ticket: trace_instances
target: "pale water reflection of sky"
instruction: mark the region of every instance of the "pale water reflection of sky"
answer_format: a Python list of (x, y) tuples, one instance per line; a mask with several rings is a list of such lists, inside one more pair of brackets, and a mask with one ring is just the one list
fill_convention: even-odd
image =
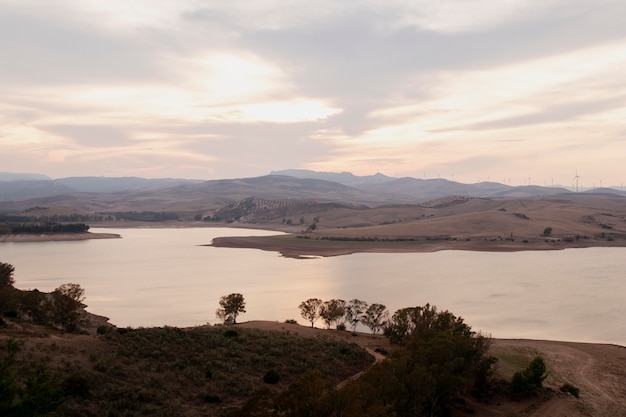
[(111, 231), (125, 235), (122, 239), (98, 240), (79, 242), (0, 243), (3, 259), (15, 265), (16, 287), (50, 291), (64, 283), (75, 282), (85, 287), (89, 311), (109, 317), (118, 326), (190, 326), (217, 322), (215, 312), (220, 297), (235, 292), (242, 292), (247, 302), (247, 312), (241, 320), (278, 320), (295, 319), (306, 325), (297, 307), (301, 301), (314, 297), (328, 300), (332, 298), (353, 299), (385, 304), (393, 312), (399, 308), (431, 304), (463, 317), (473, 328), (498, 337), (529, 338), (626, 344), (626, 306), (623, 302), (626, 284), (621, 278), (626, 267), (625, 248), (599, 248), (501, 253), (459, 251), (407, 254), (358, 254), (337, 257), (301, 260), (281, 257), (276, 253), (250, 249), (235, 249), (198, 246), (221, 234), (251, 235), (273, 233), (256, 230), (198, 228), (194, 229), (121, 229)]

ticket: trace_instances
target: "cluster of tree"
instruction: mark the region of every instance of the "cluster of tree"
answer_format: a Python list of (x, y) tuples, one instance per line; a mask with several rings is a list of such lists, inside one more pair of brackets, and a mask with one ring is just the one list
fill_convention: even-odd
[(27, 320), (35, 324), (57, 327), (69, 332), (78, 332), (85, 323), (83, 312), (85, 295), (85, 290), (78, 284), (70, 283), (62, 285), (49, 294), (41, 292), (36, 289), (29, 291), (21, 291), (14, 288), (14, 266), (0, 261), (0, 311), (3, 317)]
[(370, 305), (366, 302), (358, 299), (354, 299), (347, 302), (341, 299), (334, 299), (327, 301), (323, 301), (317, 298), (310, 298), (299, 305), (301, 316), (311, 323), (311, 327), (314, 327), (317, 320), (321, 318), (324, 322), (328, 330), (334, 325), (336, 329), (345, 330), (347, 322), (354, 333), (359, 323), (365, 324), (375, 335), (384, 327), (388, 320), (389, 314), (385, 305), (375, 303)]
[[(480, 397), (485, 391), (496, 360), (487, 354), (491, 339), (476, 333), (460, 318), (447, 311), (440, 312), (433, 306), (427, 305), (398, 311), (413, 311), (413, 315), (395, 314), (389, 320), (388, 327), (406, 334), (401, 345), (383, 361), (373, 366), (359, 378), (340, 388), (335, 381), (328, 381), (319, 371), (309, 371), (286, 391), (274, 397), (254, 398), (236, 416), (327, 416), (334, 415), (347, 417), (358, 416), (449, 416), (453, 406), (462, 395), (473, 394)], [(403, 325), (410, 321), (409, 329), (404, 330)]]
[(80, 214), (75, 213), (68, 215), (36, 215), (14, 214), (0, 214), (0, 223), (61, 223), (80, 222), (97, 221), (112, 220), (112, 216), (105, 214)]
[(89, 231), (89, 226), (83, 223), (72, 223), (68, 224), (52, 223), (24, 223), (20, 224), (4, 224), (0, 228), (4, 233), (25, 234), (43, 234), (66, 233), (83, 233)]
[(173, 220), (179, 220), (179, 214), (175, 212), (163, 212), (145, 211), (139, 212), (131, 211), (129, 212), (118, 212), (110, 213), (118, 220), (141, 221), (151, 222), (155, 222)]

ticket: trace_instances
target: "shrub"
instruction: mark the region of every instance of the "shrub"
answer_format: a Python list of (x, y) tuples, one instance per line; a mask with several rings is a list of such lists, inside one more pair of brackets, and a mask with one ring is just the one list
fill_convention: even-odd
[(224, 330), (223, 336), (227, 338), (235, 338), (238, 336), (238, 332), (235, 330), (230, 329), (225, 331)]
[(336, 328), (339, 331), (346, 331), (346, 325), (343, 323), (341, 323), (337, 325)]
[(221, 398), (219, 396), (210, 394), (206, 394), (203, 398), (204, 402), (212, 404), (216, 404), (221, 402)]
[(284, 321), (286, 322), (284, 323), (289, 324), (298, 324), (298, 322), (294, 319), (288, 319)]
[(579, 398), (580, 390), (579, 388), (569, 383), (565, 383), (564, 385), (560, 387), (560, 391), (571, 394), (572, 395), (576, 398)]
[(97, 327), (96, 333), (99, 335), (103, 335), (108, 333), (111, 328), (110, 326), (105, 325), (101, 325)]
[(524, 396), (538, 389), (543, 387), (543, 382), (547, 376), (546, 373), (546, 368), (544, 360), (540, 356), (536, 356), (526, 369), (515, 373), (509, 385), (510, 391), (514, 396)]
[(274, 370), (270, 370), (263, 376), (263, 381), (268, 384), (276, 384), (279, 382), (280, 378), (279, 374)]
[(90, 389), (90, 385), (88, 380), (84, 377), (79, 375), (73, 375), (68, 377), (67, 377), (63, 383), (63, 389), (66, 395), (73, 397), (87, 398), (89, 394)]

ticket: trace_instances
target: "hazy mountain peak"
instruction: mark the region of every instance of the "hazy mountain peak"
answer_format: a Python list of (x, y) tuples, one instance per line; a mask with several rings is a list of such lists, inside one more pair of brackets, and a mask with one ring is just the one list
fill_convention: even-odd
[(27, 180), (31, 181), (32, 180), (37, 181), (46, 180), (50, 180), (51, 178), (47, 176), (42, 174), (26, 173), (20, 173), (0, 172), (0, 181), (14, 181)]

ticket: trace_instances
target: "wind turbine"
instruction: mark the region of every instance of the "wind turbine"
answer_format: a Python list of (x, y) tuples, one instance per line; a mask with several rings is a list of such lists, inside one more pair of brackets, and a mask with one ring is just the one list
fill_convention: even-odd
[(576, 174), (574, 178), (574, 179), (576, 183), (576, 192), (580, 191), (579, 190), (578, 183), (579, 185), (579, 178), (580, 178), (576, 170)]

